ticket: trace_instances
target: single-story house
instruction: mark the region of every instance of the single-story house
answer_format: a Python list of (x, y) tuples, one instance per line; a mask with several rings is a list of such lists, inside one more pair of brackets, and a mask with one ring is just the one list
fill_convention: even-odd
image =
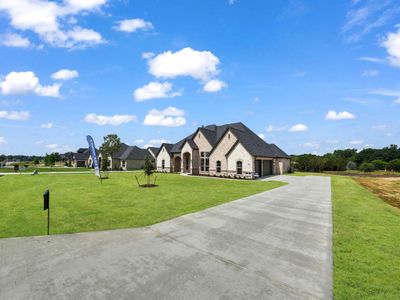
[(86, 167), (90, 168), (92, 164), (90, 160), (89, 162), (90, 156), (90, 152), (88, 148), (79, 148), (76, 153), (75, 152), (72, 158), (72, 163), (71, 163), (73, 167)]
[[(120, 150), (108, 157), (108, 165), (109, 169), (114, 170), (130, 170), (139, 169), (143, 168), (146, 157), (150, 158), (153, 163), (155, 163), (155, 159), (152, 154), (152, 153), (149, 149), (143, 149), (136, 146), (130, 146), (122, 142), (121, 145)], [(102, 158), (103, 160), (101, 153), (100, 153), (98, 158), (100, 167)], [(152, 151), (158, 152), (158, 148), (153, 148)]]
[(194, 133), (186, 137), (175, 144), (162, 144), (157, 154), (156, 167), (159, 172), (177, 172), (203, 175), (231, 177), (250, 178), (263, 177), (268, 175), (288, 173), (290, 166), (290, 156), (274, 144), (270, 144), (266, 142), (242, 123), (241, 122), (222, 125), (211, 125), (199, 127)]

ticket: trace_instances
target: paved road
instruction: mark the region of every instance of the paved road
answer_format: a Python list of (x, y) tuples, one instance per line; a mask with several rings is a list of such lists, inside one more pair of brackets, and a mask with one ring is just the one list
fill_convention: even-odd
[(279, 176), (272, 179), (290, 182), (286, 186), (144, 228), (40, 237), (0, 239), (0, 299), (225, 299), (332, 299), (332, 236), (330, 177), (301, 177)]

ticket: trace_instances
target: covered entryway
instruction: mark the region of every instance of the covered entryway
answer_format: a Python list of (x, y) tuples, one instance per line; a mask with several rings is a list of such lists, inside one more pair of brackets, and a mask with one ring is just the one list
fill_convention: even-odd
[(273, 174), (272, 169), (272, 161), (270, 158), (269, 160), (265, 159), (256, 159), (256, 163), (255, 164), (256, 168), (256, 172), (259, 176), (260, 177), (268, 176)]
[(181, 172), (181, 158), (179, 157), (175, 157), (174, 160), (174, 172)]
[(185, 152), (183, 155), (183, 168), (182, 172), (185, 173), (190, 173), (191, 167), (191, 154), (189, 152)]

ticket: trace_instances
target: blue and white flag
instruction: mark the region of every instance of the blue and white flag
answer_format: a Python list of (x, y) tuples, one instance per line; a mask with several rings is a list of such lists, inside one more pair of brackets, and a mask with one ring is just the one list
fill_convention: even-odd
[(93, 162), (93, 164), (95, 171), (95, 175), (99, 177), (100, 177), (100, 171), (99, 166), (98, 159), (94, 142), (93, 138), (89, 135), (87, 136), (87, 140), (89, 144), (89, 151), (90, 151)]

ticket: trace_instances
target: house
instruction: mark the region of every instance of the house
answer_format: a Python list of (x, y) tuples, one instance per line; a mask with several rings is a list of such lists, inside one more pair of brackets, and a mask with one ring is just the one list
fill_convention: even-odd
[(79, 148), (76, 153), (73, 154), (72, 159), (72, 166), (75, 167), (91, 167), (92, 164), (90, 160), (89, 162), (90, 156), (90, 152), (88, 148)]
[(288, 172), (290, 167), (290, 157), (276, 145), (267, 143), (242, 123), (234, 123), (222, 125), (211, 125), (200, 127), (192, 134), (186, 137), (175, 144), (162, 144), (157, 154), (156, 167), (159, 172), (177, 172), (201, 175), (248, 178), (262, 177), (267, 175), (280, 174)]
[[(108, 157), (108, 165), (109, 169), (114, 170), (130, 170), (139, 169), (143, 168), (146, 157), (150, 158), (153, 163), (156, 161), (151, 151), (158, 151), (158, 148), (154, 148), (150, 151), (149, 149), (143, 149), (136, 146), (130, 146), (124, 143), (121, 143), (120, 149), (115, 153)], [(102, 154), (100, 153), (98, 158), (100, 167), (101, 166)]]

